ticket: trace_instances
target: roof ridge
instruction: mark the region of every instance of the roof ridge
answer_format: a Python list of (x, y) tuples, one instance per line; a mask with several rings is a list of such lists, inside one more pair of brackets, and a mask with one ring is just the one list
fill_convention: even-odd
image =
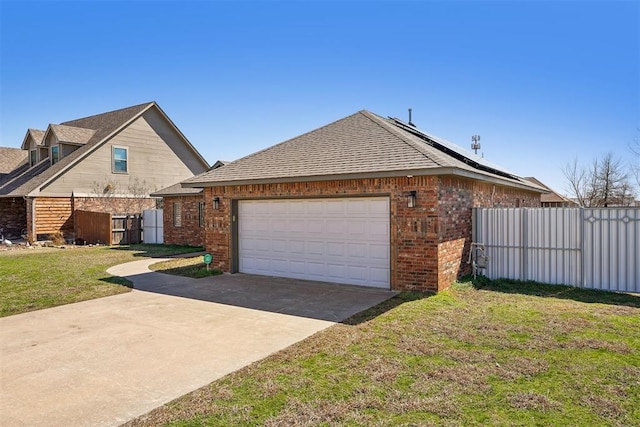
[[(58, 124), (63, 125), (70, 126), (66, 123), (76, 122), (79, 121), (93, 118), (122, 111), (126, 110), (131, 109), (139, 108), (143, 106), (148, 106), (152, 104), (156, 104), (157, 103), (154, 101), (147, 102), (127, 107), (117, 109), (101, 113), (66, 121)], [(77, 127), (79, 126), (74, 126)]]
[(321, 130), (334, 124), (352, 117), (367, 111), (365, 110), (361, 110), (357, 112), (345, 117), (340, 118), (318, 128), (313, 129), (304, 133), (293, 137), (281, 142), (245, 156), (235, 160), (229, 163), (225, 166), (238, 162), (241, 160), (253, 157), (266, 151), (279, 147), (292, 141), (303, 137), (310, 134)]
[(439, 166), (444, 166), (438, 159), (428, 156), (421, 148), (416, 142), (406, 138), (398, 128), (393, 126), (387, 122), (384, 118), (374, 113), (364, 110), (363, 111), (365, 116), (370, 120), (396, 137), (423, 156), (437, 164)]

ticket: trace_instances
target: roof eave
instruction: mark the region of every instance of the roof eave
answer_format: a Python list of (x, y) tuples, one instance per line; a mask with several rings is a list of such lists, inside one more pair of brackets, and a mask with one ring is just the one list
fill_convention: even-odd
[(263, 184), (329, 181), (352, 179), (381, 178), (398, 177), (449, 175), (454, 175), (466, 178), (479, 180), (500, 185), (514, 187), (525, 190), (540, 193), (544, 192), (539, 189), (529, 185), (502, 178), (464, 170), (456, 168), (447, 167), (445, 168), (435, 168), (406, 170), (384, 171), (340, 174), (307, 176), (278, 177), (257, 179), (214, 181), (200, 181), (182, 182), (182, 187), (191, 188), (215, 187)]

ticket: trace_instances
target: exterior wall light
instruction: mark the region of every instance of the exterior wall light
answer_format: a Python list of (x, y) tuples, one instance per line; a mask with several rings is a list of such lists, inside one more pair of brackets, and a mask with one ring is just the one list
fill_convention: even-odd
[(220, 199), (219, 197), (215, 197), (213, 200), (213, 208), (216, 210), (218, 210), (220, 206)]
[(415, 191), (410, 191), (408, 197), (407, 202), (408, 200), (408, 207), (410, 208), (414, 208), (416, 205), (416, 191), (414, 190)]

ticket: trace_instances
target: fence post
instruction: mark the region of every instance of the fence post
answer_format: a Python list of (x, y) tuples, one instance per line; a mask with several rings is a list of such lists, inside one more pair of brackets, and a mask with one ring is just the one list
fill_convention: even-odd
[(579, 258), (581, 264), (579, 270), (580, 278), (579, 282), (582, 288), (586, 288), (586, 267), (585, 256), (586, 258), (585, 249), (585, 237), (586, 231), (584, 213), (585, 212), (584, 207), (580, 207), (579, 214), (579, 219), (580, 223), (579, 230), (579, 249), (580, 253)]
[(527, 208), (522, 208), (521, 212), (522, 214), (522, 219), (521, 224), (522, 230), (522, 234), (521, 234), (523, 250), (522, 251), (522, 267), (521, 280), (526, 281), (528, 277), (528, 253), (529, 235), (528, 231), (529, 221)]

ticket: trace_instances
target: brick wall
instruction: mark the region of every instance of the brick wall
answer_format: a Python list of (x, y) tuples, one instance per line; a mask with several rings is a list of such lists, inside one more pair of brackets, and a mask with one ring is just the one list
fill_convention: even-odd
[(467, 264), (472, 236), (472, 207), (540, 207), (540, 198), (539, 194), (508, 187), (453, 177), (440, 177), (438, 189), (439, 234), (438, 255), (438, 290), (444, 289), (459, 277), (471, 273), (471, 266)]
[[(164, 244), (172, 244), (196, 246), (204, 246), (204, 228), (200, 226), (199, 211), (198, 203), (203, 202), (202, 194), (193, 196), (165, 197), (163, 204), (163, 220)], [(181, 227), (174, 227), (174, 203), (180, 203), (181, 218)], [(205, 215), (210, 215), (212, 210), (211, 203), (208, 207), (205, 203)]]
[(21, 197), (16, 198), (0, 198), (0, 228), (4, 228), (3, 232), (6, 238), (13, 237), (20, 237), (23, 229), (26, 229), (27, 225), (26, 208), (26, 201)]
[(150, 198), (92, 197), (74, 197), (73, 201), (74, 205), (74, 210), (80, 210), (94, 212), (103, 212), (115, 214), (142, 214), (142, 211), (148, 209), (155, 209), (156, 205), (156, 199)]
[[(453, 177), (419, 176), (371, 179), (213, 187), (205, 189), (204, 200), (211, 201), (217, 196), (220, 200), (219, 210), (214, 210), (210, 203), (206, 203), (204, 238), (206, 250), (213, 254), (215, 266), (225, 271), (236, 271), (238, 266), (232, 265), (233, 260), (231, 210), (233, 200), (284, 197), (318, 197), (366, 195), (371, 196), (389, 196), (391, 201), (391, 282), (393, 290), (441, 290), (449, 286), (458, 276), (467, 272), (466, 258), (471, 238), (471, 209), (475, 206), (539, 206), (539, 194)], [(187, 243), (194, 240), (197, 233), (193, 224), (187, 225), (189, 215), (197, 214), (197, 205), (191, 202), (191, 209), (187, 198), (165, 198), (164, 228), (166, 243)], [(183, 225), (180, 230), (173, 227), (173, 202), (181, 200), (183, 204)], [(416, 206), (410, 209), (406, 203), (410, 191), (416, 191)]]

